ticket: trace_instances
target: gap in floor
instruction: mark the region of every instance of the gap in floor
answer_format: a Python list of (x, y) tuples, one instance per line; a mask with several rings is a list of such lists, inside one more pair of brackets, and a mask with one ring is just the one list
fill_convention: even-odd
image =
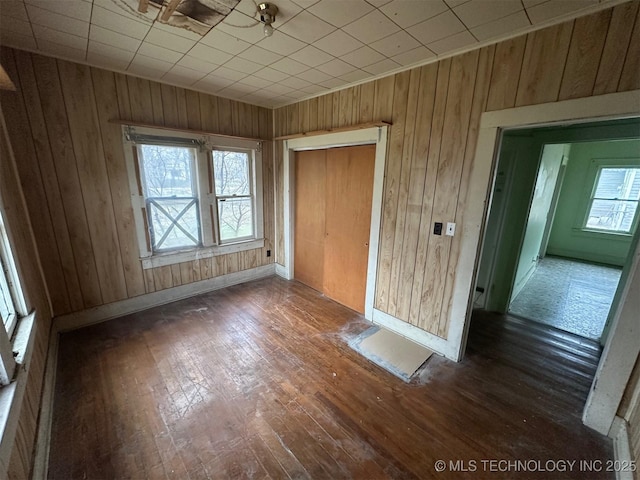
[(510, 304), (509, 313), (544, 324), (590, 339), (600, 340), (620, 278), (621, 268), (587, 263), (566, 258), (547, 256), (539, 261), (535, 271), (520, 292)]

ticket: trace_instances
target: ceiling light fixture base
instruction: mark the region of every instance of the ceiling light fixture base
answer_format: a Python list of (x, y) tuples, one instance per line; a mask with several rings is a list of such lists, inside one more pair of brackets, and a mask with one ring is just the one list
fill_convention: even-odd
[(258, 12), (260, 16), (260, 20), (263, 24), (263, 31), (265, 36), (270, 37), (273, 33), (274, 30), (271, 24), (275, 21), (276, 15), (278, 12), (278, 7), (270, 3), (258, 3)]

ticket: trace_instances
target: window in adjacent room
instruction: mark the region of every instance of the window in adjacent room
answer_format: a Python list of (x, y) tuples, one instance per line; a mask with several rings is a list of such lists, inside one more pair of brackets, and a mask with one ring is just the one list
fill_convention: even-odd
[(638, 206), (640, 198), (640, 167), (601, 167), (598, 172), (591, 197), (587, 216), (583, 228), (591, 230), (599, 230), (618, 233), (632, 233), (637, 222)]
[(145, 268), (171, 264), (209, 256), (263, 247), (261, 153), (261, 144), (256, 140), (232, 138), (161, 130), (141, 127), (124, 127), (124, 143), (141, 257)]

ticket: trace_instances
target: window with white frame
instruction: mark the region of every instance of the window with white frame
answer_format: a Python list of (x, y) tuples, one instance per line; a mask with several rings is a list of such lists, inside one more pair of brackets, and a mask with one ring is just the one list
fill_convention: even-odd
[(0, 331), (0, 385), (7, 385), (12, 381), (16, 365), (12, 345), (12, 340), (18, 324), (19, 319), (27, 314), (26, 308), (12, 254), (2, 215), (0, 213), (0, 261), (1, 265), (0, 280), (0, 311), (3, 327)]
[(607, 166), (599, 168), (591, 195), (587, 214), (583, 228), (591, 230), (598, 230), (615, 233), (632, 233), (637, 222), (638, 206), (640, 199), (640, 167)]
[(141, 258), (144, 267), (148, 268), (264, 246), (262, 216), (261, 144), (255, 140), (205, 135), (140, 127), (123, 127), (124, 145), (127, 162)]

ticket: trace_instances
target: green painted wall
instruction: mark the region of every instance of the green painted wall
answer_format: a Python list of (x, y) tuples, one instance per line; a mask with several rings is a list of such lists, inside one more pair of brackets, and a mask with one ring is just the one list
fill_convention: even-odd
[(640, 140), (622, 140), (618, 141), (574, 143), (572, 146), (549, 239), (547, 254), (561, 256), (617, 266), (624, 266), (633, 235), (588, 231), (582, 229), (588, 206), (588, 202), (596, 177), (598, 164), (622, 165), (640, 165)]

